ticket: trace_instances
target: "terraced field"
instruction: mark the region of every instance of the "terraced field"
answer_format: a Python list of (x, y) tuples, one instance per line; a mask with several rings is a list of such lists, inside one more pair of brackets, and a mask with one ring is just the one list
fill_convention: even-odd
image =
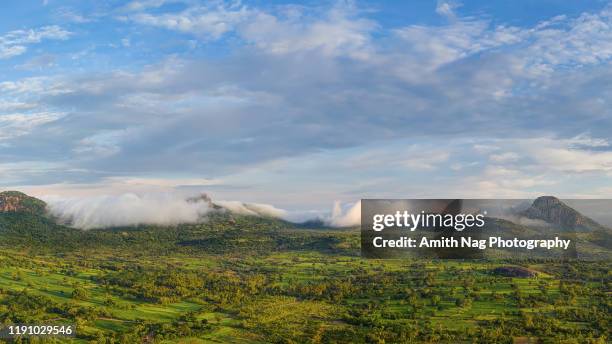
[[(516, 339), (530, 337), (552, 342), (606, 342), (610, 334), (609, 262), (573, 262), (557, 263), (517, 261), (439, 261), (367, 260), (358, 258), (353, 236), (358, 233), (312, 232), (305, 231), (293, 234), (305, 240), (312, 236), (336, 237), (335, 246), (322, 249), (286, 250), (280, 249), (265, 253), (212, 253), (201, 247), (196, 250), (178, 248), (170, 254), (161, 255), (154, 250), (137, 252), (109, 247), (83, 250), (32, 253), (26, 250), (6, 249), (0, 253), (0, 317), (3, 323), (77, 323), (77, 338), (60, 341), (108, 343), (141, 342), (145, 337), (161, 343), (377, 342), (472, 341), (509, 343)], [(507, 277), (494, 274), (494, 269), (501, 266), (519, 266), (538, 271), (535, 278)]]

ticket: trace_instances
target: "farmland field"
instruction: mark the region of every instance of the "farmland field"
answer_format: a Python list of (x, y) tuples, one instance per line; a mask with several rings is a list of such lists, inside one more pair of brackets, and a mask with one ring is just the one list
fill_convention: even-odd
[[(218, 219), (203, 225), (180, 226), (176, 228), (141, 227), (132, 229), (91, 231), (84, 234), (69, 234), (64, 245), (51, 246), (41, 241), (6, 246), (0, 254), (0, 320), (4, 323), (73, 323), (77, 325), (77, 338), (57, 338), (53, 340), (80, 343), (126, 343), (150, 340), (161, 343), (374, 343), (459, 342), (508, 343), (526, 341), (530, 338), (552, 343), (607, 343), (610, 337), (610, 263), (606, 261), (582, 261), (550, 262), (542, 260), (457, 261), (453, 260), (370, 260), (359, 257), (359, 233), (355, 230), (309, 230), (296, 228), (286, 229), (281, 224), (244, 216), (236, 223)], [(531, 277), (502, 275), (496, 272), (498, 267), (521, 267), (535, 274)]]

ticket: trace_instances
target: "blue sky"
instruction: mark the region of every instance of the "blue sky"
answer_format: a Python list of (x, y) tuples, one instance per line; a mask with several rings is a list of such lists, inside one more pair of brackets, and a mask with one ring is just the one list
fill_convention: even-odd
[(348, 203), (364, 198), (481, 197), (531, 197), (547, 193), (565, 197), (612, 197), (612, 65), (612, 5), (603, 1), (429, 1), (284, 2), (280, 1), (211, 2), (150, 0), (97, 2), (47, 0), (0, 3), (0, 188), (21, 190), (40, 196), (78, 197), (105, 194), (205, 191), (220, 199), (267, 203), (294, 211), (320, 211), (336, 200)]

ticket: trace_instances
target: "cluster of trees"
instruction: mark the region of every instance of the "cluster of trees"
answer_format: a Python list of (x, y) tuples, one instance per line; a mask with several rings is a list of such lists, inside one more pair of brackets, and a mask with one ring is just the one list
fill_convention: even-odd
[(41, 321), (57, 319), (70, 319), (76, 321), (92, 321), (100, 317), (111, 316), (106, 309), (95, 307), (85, 307), (73, 302), (63, 303), (55, 302), (49, 298), (41, 295), (37, 295), (26, 289), (18, 292), (10, 290), (0, 290), (0, 309), (5, 310), (0, 312), (0, 323), (9, 324), (32, 324), (41, 323)]
[(247, 298), (252, 297), (268, 287), (265, 275), (256, 273), (238, 274), (230, 271), (224, 272), (209, 271), (205, 272), (197, 272), (178, 269), (169, 271), (156, 269), (146, 270), (138, 269), (113, 272), (100, 276), (91, 277), (93, 281), (104, 286), (110, 291), (124, 297), (130, 297), (142, 301), (165, 304), (179, 301), (186, 298), (195, 298), (223, 305), (240, 303)]
[(201, 336), (210, 332), (212, 328), (205, 319), (198, 320), (194, 313), (187, 313), (175, 321), (169, 322), (134, 321), (129, 324), (129, 330), (121, 333), (107, 332), (100, 331), (93, 335), (89, 336), (90, 343), (101, 344), (145, 343), (151, 343), (180, 338)]

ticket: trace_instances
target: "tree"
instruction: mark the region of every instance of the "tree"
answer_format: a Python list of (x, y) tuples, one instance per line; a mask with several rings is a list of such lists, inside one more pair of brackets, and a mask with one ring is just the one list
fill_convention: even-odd
[(84, 287), (76, 286), (72, 293), (72, 298), (78, 300), (86, 300), (89, 298), (89, 294), (86, 289), (82, 288)]
[(438, 306), (440, 303), (441, 299), (439, 295), (433, 295), (431, 298), (431, 302), (432, 306)]

